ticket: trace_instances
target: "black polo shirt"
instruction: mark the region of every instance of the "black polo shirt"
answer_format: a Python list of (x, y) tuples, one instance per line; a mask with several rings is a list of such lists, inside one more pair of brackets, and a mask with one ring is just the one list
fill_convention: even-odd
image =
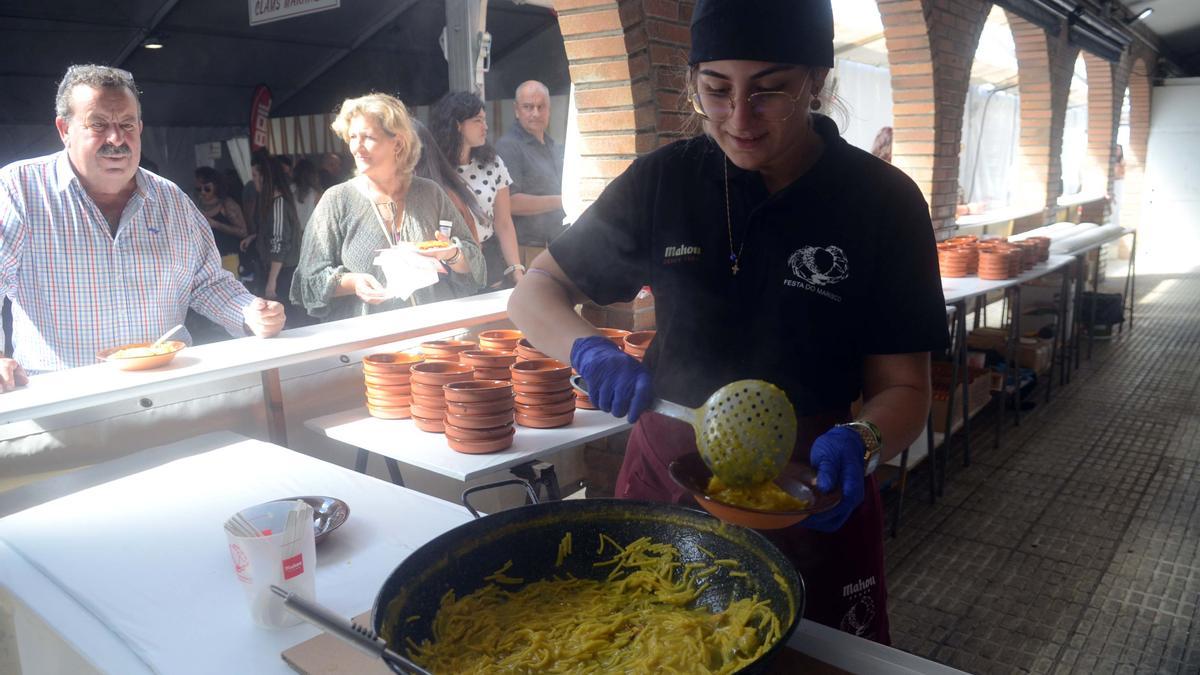
[[(508, 169), (513, 182), (510, 188), (510, 194), (525, 194), (538, 196), (561, 195), (564, 157), (563, 147), (555, 142), (548, 134), (544, 134), (544, 143), (539, 141), (522, 127), (519, 122), (512, 125), (496, 144), (496, 149)], [(531, 216), (512, 216), (519, 243), (529, 245), (544, 245), (555, 238), (562, 232), (565, 213), (562, 209), (557, 209), (544, 213)]]
[(743, 247), (736, 276), (732, 272), (723, 175), (724, 154), (708, 136), (673, 143), (636, 160), (550, 248), (555, 260), (582, 291), (598, 305), (631, 300), (644, 284), (653, 288), (658, 332), (645, 359), (659, 396), (691, 406), (700, 405), (717, 387), (742, 378), (769, 380), (787, 391), (800, 416), (841, 411), (860, 395), (863, 359), (865, 355), (922, 352), (946, 348), (948, 337), (934, 238), (926, 203), (915, 184), (898, 169), (844, 142), (829, 118), (813, 116), (826, 145), (817, 163), (803, 176), (776, 194), (769, 194), (760, 175), (728, 164), (733, 250)]

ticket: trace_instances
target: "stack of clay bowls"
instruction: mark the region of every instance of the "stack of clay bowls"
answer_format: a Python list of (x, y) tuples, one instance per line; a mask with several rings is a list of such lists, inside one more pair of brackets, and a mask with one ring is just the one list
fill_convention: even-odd
[(567, 425), (573, 421), (576, 402), (570, 382), (571, 367), (554, 359), (533, 359), (515, 363), (511, 368), (516, 413), (515, 420), (518, 425), (537, 428), (553, 428)]
[(1038, 245), (1039, 257), (1039, 261), (1044, 262), (1048, 260), (1050, 253), (1050, 247), (1052, 240), (1048, 237), (1036, 236), (1026, 238), (1026, 241), (1034, 242)]
[(481, 454), (499, 451), (511, 446), (515, 436), (513, 386), (510, 382), (497, 380), (471, 380), (454, 382), (443, 385), (443, 392), (446, 406), (444, 428), (449, 447), (459, 452), (471, 454)]
[(657, 332), (653, 330), (631, 332), (624, 337), (622, 348), (625, 352), (640, 362), (644, 359), (646, 353), (656, 333)]
[(419, 429), (433, 433), (444, 433), (446, 406), (443, 386), (453, 382), (474, 381), (472, 366), (447, 361), (427, 361), (414, 366), (411, 370), (412, 403), (411, 408), (412, 419)]
[(621, 329), (600, 327), (602, 328), (596, 328), (602, 335), (610, 340), (619, 348), (623, 348), (623, 343), (624, 337), (628, 335), (630, 331)]
[(498, 330), (489, 330), (480, 332), (478, 336), (479, 348), (485, 350), (512, 352), (516, 350), (517, 344), (523, 337), (523, 333), (519, 330), (503, 329)]
[(971, 252), (965, 247), (959, 247), (944, 242), (937, 245), (940, 276), (947, 278), (967, 277), (970, 266)]
[(1007, 250), (996, 246), (989, 246), (980, 250), (980, 254), (978, 274), (979, 278), (985, 280), (1003, 280), (1009, 278), (1010, 262), (1014, 254)]
[(963, 235), (948, 239), (944, 243), (958, 251), (961, 256), (964, 252), (967, 257), (967, 275), (976, 275), (978, 268), (978, 261), (979, 257), (978, 244), (978, 237), (971, 235)]
[(1027, 270), (1031, 269), (1037, 264), (1040, 259), (1040, 248), (1036, 241), (1022, 240), (1015, 243), (1022, 255), (1022, 269)]
[(437, 340), (421, 343), (421, 349), (426, 361), (438, 361), (459, 362), (459, 354), (464, 351), (479, 349), (478, 342), (463, 340)]
[(518, 356), (512, 351), (504, 351), (489, 349), (464, 351), (459, 354), (460, 363), (472, 366), (474, 370), (474, 379), (479, 380), (499, 380), (506, 381), (511, 379), (510, 366), (516, 362)]
[(525, 338), (521, 338), (517, 343), (515, 350), (517, 357), (517, 363), (530, 360), (550, 359), (548, 355), (538, 350)]
[(363, 360), (363, 371), (366, 388), (367, 406), (371, 416), (387, 419), (405, 419), (410, 417), (411, 396), (410, 377), (410, 367), (423, 361), (420, 356), (401, 353), (385, 353), (366, 356)]

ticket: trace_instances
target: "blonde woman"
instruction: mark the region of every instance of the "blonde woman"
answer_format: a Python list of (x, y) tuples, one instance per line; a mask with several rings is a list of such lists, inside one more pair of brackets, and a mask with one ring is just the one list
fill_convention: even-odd
[[(354, 178), (325, 190), (305, 230), (302, 251), (291, 293), (292, 302), (304, 306), (310, 315), (328, 321), (475, 294), (484, 283), (486, 272), (483, 256), (455, 206), (437, 183), (412, 175), (422, 148), (404, 103), (383, 93), (344, 100), (332, 128), (348, 145), (358, 172)], [(381, 269), (373, 264), (379, 251), (404, 241), (415, 242), (447, 238), (437, 230), (440, 220), (450, 221), (457, 247), (422, 252), (442, 262), (444, 274), (436, 284), (416, 291), (409, 301), (391, 298), (386, 293)]]

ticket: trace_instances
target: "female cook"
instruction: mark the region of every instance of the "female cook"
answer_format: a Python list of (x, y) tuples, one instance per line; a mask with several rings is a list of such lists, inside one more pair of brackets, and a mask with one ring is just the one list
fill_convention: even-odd
[[(690, 88), (704, 134), (668, 145), (635, 161), (535, 263), (510, 300), (510, 316), (540, 350), (570, 361), (586, 380), (599, 407), (635, 421), (616, 488), (618, 497), (686, 503), (690, 496), (670, 480), (666, 468), (673, 459), (696, 450), (691, 426), (643, 410), (655, 396), (696, 407), (721, 385), (747, 378), (767, 380), (785, 389), (796, 409), (800, 428), (792, 460), (816, 466), (818, 490), (842, 489), (841, 505), (787, 529), (765, 533), (795, 563), (807, 582), (807, 618), (886, 644), (889, 640), (884, 577), (881, 504), (872, 469), (913, 442), (925, 424), (930, 399), (929, 352), (947, 346), (944, 308), (930, 218), (920, 190), (901, 171), (845, 143), (831, 119), (816, 113), (833, 59), (833, 24), (830, 0), (754, 0), (698, 0), (693, 13)], [(643, 365), (621, 352), (572, 310), (584, 297), (602, 305), (632, 299), (645, 284), (653, 287), (658, 331)], [(865, 404), (852, 422), (849, 407), (861, 394)]]

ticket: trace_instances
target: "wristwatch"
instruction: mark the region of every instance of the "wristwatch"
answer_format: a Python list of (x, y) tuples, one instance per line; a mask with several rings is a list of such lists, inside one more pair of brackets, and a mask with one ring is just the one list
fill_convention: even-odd
[(858, 433), (865, 446), (864, 461), (864, 473), (869, 476), (878, 466), (883, 445), (882, 435), (878, 427), (874, 424), (865, 420), (857, 420), (849, 423), (840, 424), (836, 426), (848, 428)]

